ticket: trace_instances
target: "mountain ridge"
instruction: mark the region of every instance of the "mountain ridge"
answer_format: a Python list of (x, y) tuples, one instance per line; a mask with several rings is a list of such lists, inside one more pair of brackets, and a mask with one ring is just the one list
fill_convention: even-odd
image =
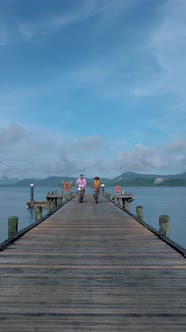
[[(161, 174), (144, 174), (132, 172), (123, 172), (123, 173), (113, 178), (106, 178), (108, 177), (101, 178), (102, 183), (113, 186), (114, 185), (128, 186), (137, 185), (176, 185), (186, 186), (186, 172), (175, 174), (159, 175)], [(74, 185), (78, 177), (56, 176), (52, 176), (42, 179), (36, 178), (14, 179), (4, 178), (0, 180), (0, 186), (23, 186), (32, 184), (42, 186), (47, 186), (54, 185), (61, 186), (62, 181), (72, 181)], [(86, 178), (89, 185), (92, 182), (93, 178)]]

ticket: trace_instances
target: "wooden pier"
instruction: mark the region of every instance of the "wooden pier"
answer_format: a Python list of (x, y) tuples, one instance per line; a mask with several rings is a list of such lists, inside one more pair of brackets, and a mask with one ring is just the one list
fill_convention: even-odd
[(94, 203), (91, 195), (86, 195), (83, 204), (78, 203), (77, 196), (28, 232), (0, 253), (0, 324), (2, 332), (62, 332), (104, 332), (165, 332), (184, 332), (186, 324), (186, 260), (181, 254), (159, 238), (137, 221), (130, 215), (103, 197), (100, 197), (98, 204)]
[(130, 204), (134, 199), (134, 198), (133, 194), (129, 194), (125, 193), (127, 194), (120, 194), (110, 195), (110, 196), (112, 200), (117, 202), (119, 206), (120, 205), (123, 208), (127, 210), (130, 210)]
[(48, 201), (34, 201), (32, 202), (27, 202), (26, 204), (26, 208), (33, 208), (37, 206), (42, 206), (40, 207), (47, 208), (48, 206)]

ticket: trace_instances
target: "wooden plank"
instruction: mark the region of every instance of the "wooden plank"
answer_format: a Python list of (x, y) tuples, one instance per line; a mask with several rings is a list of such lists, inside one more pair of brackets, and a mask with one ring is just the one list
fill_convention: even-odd
[(84, 201), (81, 205), (76, 198), (64, 206), (36, 227), (31, 230), (5, 250), (0, 253), (0, 317), (1, 329), (6, 332), (21, 331), (68, 331), (106, 331), (110, 332), (129, 331), (157, 331), (157, 323), (159, 331), (185, 331), (186, 317), (186, 262), (185, 258), (161, 240), (126, 213), (100, 196), (98, 204), (93, 203), (91, 195), (86, 195)]

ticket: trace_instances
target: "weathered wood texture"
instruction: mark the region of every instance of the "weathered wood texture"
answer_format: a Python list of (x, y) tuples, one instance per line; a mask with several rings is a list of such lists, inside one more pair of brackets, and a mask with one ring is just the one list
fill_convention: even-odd
[(83, 203), (78, 203), (77, 198), (74, 199), (36, 227), (31, 230), (0, 254), (0, 326), (2, 332), (31, 332), (36, 331), (49, 332), (70, 332), (74, 331), (117, 332), (121, 331), (154, 332), (174, 331), (179, 332), (186, 331), (186, 259), (141, 225), (126, 213), (102, 197), (96, 205), (87, 194)]

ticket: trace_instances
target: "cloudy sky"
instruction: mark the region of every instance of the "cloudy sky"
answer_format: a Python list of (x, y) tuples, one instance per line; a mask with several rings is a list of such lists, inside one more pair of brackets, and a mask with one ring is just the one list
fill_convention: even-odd
[(44, 178), (50, 176), (78, 176), (82, 171), (87, 178), (97, 175), (111, 178), (127, 171), (154, 174), (174, 174), (186, 171), (186, 0), (181, 0), (0, 0), (0, 166), (0, 177), (19, 178), (33, 177)]

